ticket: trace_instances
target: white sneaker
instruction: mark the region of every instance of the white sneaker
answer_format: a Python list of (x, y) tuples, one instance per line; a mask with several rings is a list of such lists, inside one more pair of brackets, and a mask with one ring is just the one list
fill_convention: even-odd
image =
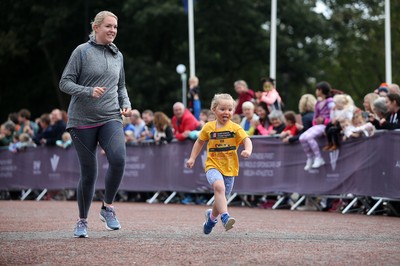
[(312, 163), (312, 168), (318, 168), (325, 164), (325, 162), (322, 157), (318, 157), (316, 158), (315, 159), (313, 165)]
[(313, 160), (312, 158), (308, 158), (305, 166), (304, 169), (306, 171), (310, 170), (313, 164)]

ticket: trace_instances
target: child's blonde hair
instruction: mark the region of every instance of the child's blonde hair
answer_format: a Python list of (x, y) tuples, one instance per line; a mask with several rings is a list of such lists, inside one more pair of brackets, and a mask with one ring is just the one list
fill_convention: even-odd
[(231, 101), (234, 109), (236, 106), (236, 102), (232, 97), (231, 95), (224, 93), (220, 94), (215, 94), (213, 98), (211, 104), (211, 108), (209, 108), (213, 111), (215, 111), (215, 108), (221, 103), (219, 102), (225, 100), (227, 101)]
[(354, 106), (354, 102), (350, 95), (344, 94), (337, 94), (333, 97), (333, 102), (334, 100), (335, 104), (339, 103), (340, 104), (345, 108), (350, 106)]

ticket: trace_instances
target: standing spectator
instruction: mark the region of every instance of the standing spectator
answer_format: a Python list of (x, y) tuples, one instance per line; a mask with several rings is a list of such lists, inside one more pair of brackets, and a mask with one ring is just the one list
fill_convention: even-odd
[(241, 116), (244, 116), (243, 105), (243, 103), (248, 101), (250, 102), (254, 102), (254, 99), (255, 95), (253, 90), (249, 88), (248, 87), (247, 83), (243, 80), (238, 80), (234, 82), (234, 87), (236, 92), (238, 96), (238, 98), (236, 101), (236, 105), (235, 114), (237, 114)]
[(193, 76), (189, 78), (189, 84), (188, 103), (188, 107), (189, 109), (196, 118), (198, 120), (200, 120), (201, 102), (199, 94), (200, 94), (200, 90), (199, 81), (198, 77), (194, 76)]
[(389, 86), (388, 84), (384, 82), (385, 83), (381, 83), (380, 85), (375, 91), (378, 95), (382, 97), (386, 96), (389, 92)]
[(215, 199), (212, 209), (206, 210), (206, 219), (203, 225), (203, 230), (204, 234), (209, 234), (218, 221), (217, 218), (221, 214), (221, 221), (226, 231), (232, 229), (236, 220), (228, 214), (227, 199), (232, 190), (235, 176), (238, 176), (239, 168), (239, 164), (237, 152), (239, 145), (243, 143), (244, 147), (241, 153), (242, 158), (248, 158), (252, 152), (252, 143), (250, 139), (241, 127), (237, 124), (231, 121), (235, 108), (235, 100), (228, 94), (218, 94), (214, 96), (211, 105), (211, 110), (215, 113), (217, 120), (207, 123), (202, 129), (199, 137), (194, 144), (190, 157), (186, 162), (187, 168), (192, 168), (198, 155), (199, 155), (205, 142), (208, 141), (207, 148), (207, 157), (205, 165), (206, 176), (209, 183), (212, 187), (214, 191)]
[(298, 127), (299, 134), (295, 136), (293, 136), (288, 139), (287, 139), (289, 143), (294, 143), (298, 141), (301, 134), (308, 130), (312, 125), (315, 105), (317, 101), (314, 95), (310, 94), (305, 94), (300, 98), (298, 106), (301, 117), (301, 124), (296, 123), (297, 129)]
[(399, 94), (400, 96), (400, 88), (398, 84), (393, 83), (389, 85), (388, 88), (389, 94), (392, 93)]
[(0, 128), (0, 146), (9, 146), (9, 144), (13, 142), (14, 138), (15, 130), (15, 124), (11, 121), (7, 121), (3, 123)]
[(173, 106), (173, 111), (174, 115), (172, 118), (172, 123), (174, 130), (174, 134), (175, 138), (179, 141), (183, 141), (187, 139), (188, 138), (191, 131), (198, 129), (198, 128), (200, 124), (199, 122), (193, 115), (189, 110), (184, 107), (183, 103), (179, 102), (176, 102)]
[(101, 11), (95, 17), (92, 23), (92, 30), (89, 41), (78, 46), (73, 52), (65, 68), (60, 81), (60, 90), (72, 96), (68, 111), (68, 119), (67, 128), (71, 135), (79, 159), (81, 172), (77, 190), (77, 199), (79, 210), (79, 217), (74, 232), (74, 237), (87, 237), (88, 215), (95, 190), (95, 186), (98, 173), (97, 150), (98, 143), (104, 151), (109, 164), (105, 179), (105, 192), (100, 211), (100, 217), (108, 230), (117, 230), (121, 228), (112, 205), (124, 174), (126, 151), (126, 147), (121, 115), (126, 116), (131, 116), (131, 105), (125, 85), (125, 77), (123, 56), (113, 42), (117, 34), (117, 16), (109, 11)]
[(30, 120), (31, 116), (31, 112), (27, 109), (21, 109), (18, 113), (18, 123), (20, 128), (18, 132), (16, 132), (20, 134), (25, 133), (27, 133), (31, 139), (32, 138), (38, 133), (39, 127), (35, 122)]
[(169, 118), (165, 113), (159, 111), (154, 113), (154, 124), (156, 131), (154, 137), (154, 139), (157, 144), (166, 143), (170, 143), (173, 139), (173, 132), (171, 124), (171, 120)]
[(282, 110), (282, 101), (280, 96), (276, 88), (275, 87), (275, 80), (271, 78), (263, 78), (262, 80), (261, 78), (261, 83), (262, 91), (256, 92), (257, 103), (265, 102), (267, 104), (269, 111), (276, 110)]
[(327, 82), (321, 82), (316, 85), (316, 90), (315, 92), (318, 100), (315, 106), (315, 109), (313, 121), (313, 126), (308, 129), (308, 130), (301, 134), (299, 140), (302, 145), (307, 157), (307, 161), (304, 170), (309, 170), (312, 168), (318, 168), (325, 164), (325, 162), (322, 157), (320, 153), (320, 149), (316, 140), (319, 137), (323, 136), (326, 125), (330, 122), (330, 112), (334, 105), (333, 100), (331, 96), (331, 85)]
[(65, 131), (66, 129), (66, 125), (62, 117), (62, 113), (61, 110), (57, 109), (53, 109), (49, 116), (50, 120), (50, 124), (43, 133), (43, 134), (40, 139), (40, 144), (42, 145), (51, 146), (55, 146), (57, 140), (61, 140), (62, 139), (62, 135)]

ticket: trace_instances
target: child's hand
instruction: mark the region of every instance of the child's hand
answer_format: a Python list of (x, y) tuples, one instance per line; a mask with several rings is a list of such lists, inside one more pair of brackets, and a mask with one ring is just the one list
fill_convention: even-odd
[(244, 158), (249, 158), (251, 154), (252, 153), (246, 150), (244, 150), (241, 152), (241, 156)]
[(192, 168), (194, 165), (195, 160), (191, 158), (189, 158), (186, 163), (186, 167), (188, 168)]

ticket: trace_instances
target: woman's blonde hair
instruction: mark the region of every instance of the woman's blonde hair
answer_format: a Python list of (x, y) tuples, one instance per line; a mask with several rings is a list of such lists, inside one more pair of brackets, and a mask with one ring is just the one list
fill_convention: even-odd
[(316, 97), (314, 95), (310, 94), (303, 94), (299, 101), (299, 106), (298, 106), (300, 114), (301, 113), (310, 112), (314, 112), (315, 105), (317, 101)]
[(113, 13), (109, 11), (101, 11), (96, 15), (94, 19), (91, 23), (92, 31), (90, 35), (94, 37), (95, 35), (94, 26), (99, 26), (103, 22), (105, 18), (110, 16), (115, 18), (118, 22), (118, 17)]

